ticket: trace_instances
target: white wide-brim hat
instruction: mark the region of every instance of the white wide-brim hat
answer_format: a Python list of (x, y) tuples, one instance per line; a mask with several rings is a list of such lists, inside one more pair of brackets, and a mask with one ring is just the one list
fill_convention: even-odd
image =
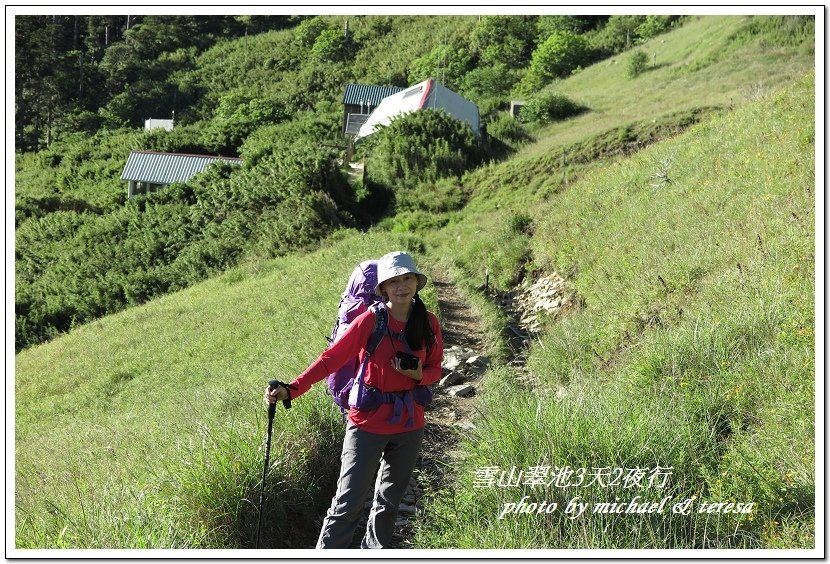
[(380, 287), (382, 283), (394, 277), (410, 273), (417, 275), (418, 279), (417, 291), (419, 291), (427, 284), (427, 277), (417, 269), (414, 259), (407, 253), (399, 251), (395, 251), (387, 254), (380, 258), (377, 266), (378, 282), (375, 288), (375, 293), (383, 298), (383, 296), (380, 291)]

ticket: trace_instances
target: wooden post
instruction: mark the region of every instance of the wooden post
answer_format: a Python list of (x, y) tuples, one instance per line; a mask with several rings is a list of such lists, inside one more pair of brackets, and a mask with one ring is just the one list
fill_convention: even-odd
[(346, 164), (351, 163), (354, 155), (354, 145), (353, 138), (349, 136), (346, 152), (346, 156), (345, 160)]

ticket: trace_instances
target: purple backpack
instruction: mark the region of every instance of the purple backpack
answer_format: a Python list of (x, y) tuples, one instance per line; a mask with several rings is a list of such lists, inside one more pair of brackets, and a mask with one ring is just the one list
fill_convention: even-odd
[[(376, 312), (385, 311), (382, 299), (373, 292), (377, 283), (377, 260), (366, 260), (355, 267), (349, 279), (339, 305), (338, 316), (329, 339), (330, 345), (337, 341), (355, 319), (370, 308), (374, 307)], [(365, 368), (365, 361), (361, 366), (356, 357), (354, 362), (349, 362), (338, 370), (327, 377), (328, 388), (336, 404), (343, 410), (349, 410), (349, 396), (355, 381), (355, 376), (359, 373), (362, 379)], [(385, 315), (376, 315), (378, 322), (367, 346), (366, 360), (378, 345), (385, 331)]]
[(377, 260), (368, 260), (361, 263), (353, 270), (341, 299), (339, 307), (339, 313), (329, 340), (331, 346), (357, 317), (369, 309), (375, 312), (375, 325), (366, 347), (367, 352), (362, 363), (356, 358), (327, 377), (328, 389), (344, 416), (350, 407), (361, 409), (374, 409), (385, 403), (395, 404), (389, 421), (394, 424), (402, 418), (404, 409), (408, 411), (406, 426), (411, 427), (414, 422), (414, 402), (426, 407), (431, 402), (433, 393), (430, 386), (416, 385), (414, 390), (403, 392), (385, 392), (367, 385), (363, 379), (369, 359), (387, 333), (388, 313), (382, 299), (373, 292), (377, 282)]

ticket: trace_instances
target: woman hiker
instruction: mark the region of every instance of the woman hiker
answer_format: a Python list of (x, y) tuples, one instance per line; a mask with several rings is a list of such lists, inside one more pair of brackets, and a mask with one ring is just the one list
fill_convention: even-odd
[[(437, 317), (427, 310), (418, 293), (427, 284), (427, 277), (419, 272), (411, 255), (397, 251), (383, 256), (378, 262), (378, 283), (374, 291), (385, 301), (388, 321), (386, 335), (369, 358), (364, 379), (367, 385), (382, 392), (379, 405), (368, 408), (350, 407), (341, 456), (341, 468), (335, 495), (323, 523), (316, 548), (349, 548), (362, 513), (369, 488), (375, 486), (374, 498), (361, 548), (389, 548), (399, 505), (406, 490), (420, 450), (424, 425), (424, 392), (431, 398), (431, 393), (426, 387), (440, 380), (443, 355), (443, 338)], [(265, 389), (265, 398), (268, 403), (296, 398), (309, 390), (311, 386), (356, 357), (363, 361), (370, 335), (375, 331), (376, 313), (370, 309), (355, 319), (339, 339), (290, 384)], [(407, 354), (417, 357), (417, 366), (408, 367), (415, 362), (404, 359)]]

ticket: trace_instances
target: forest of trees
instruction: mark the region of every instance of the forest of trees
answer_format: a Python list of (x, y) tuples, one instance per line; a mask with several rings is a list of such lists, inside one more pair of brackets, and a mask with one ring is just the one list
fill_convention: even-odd
[(290, 16), (91, 16), (39, 15), (15, 17), (15, 118), (16, 148), (20, 151), (34, 150), (49, 145), (56, 135), (72, 131), (95, 131), (100, 128), (138, 125), (138, 118), (154, 116), (170, 116), (177, 106), (184, 108), (194, 101), (196, 93), (183, 90), (170, 81), (171, 74), (191, 66), (195, 55), (220, 40), (291, 26)]
[[(412, 189), (422, 181), (458, 176), (487, 159), (498, 158), (529, 137), (525, 124), (504, 122), (503, 110), (514, 95), (530, 99), (534, 121), (556, 120), (586, 109), (540, 91), (579, 69), (680, 24), (683, 18), (670, 16), (228, 16), (25, 15), (15, 17), (15, 192), (16, 346), (18, 350), (47, 339), (84, 322), (191, 284), (248, 258), (268, 258), (312, 245), (338, 228), (365, 226), (386, 214), (430, 200)], [(348, 82), (408, 86), (432, 76), (478, 104), (488, 133), (479, 140), (443, 117), (412, 116), (409, 124), (391, 128), (357, 149), (370, 165), (366, 186), (350, 187), (340, 169), (346, 143), (340, 131), (342, 91)], [(243, 157), (244, 167), (214, 167), (185, 184), (172, 185), (160, 193), (127, 200), (120, 175), (129, 152), (137, 149)], [(176, 117), (173, 131), (143, 131), (144, 119)], [(404, 146), (417, 146), (419, 151), (400, 157)], [(464, 204), (457, 196), (443, 207)]]
[[(15, 116), (16, 150), (27, 151), (42, 149), (64, 133), (139, 125), (148, 117), (184, 116), (194, 121), (206, 117), (196, 110), (205, 94), (204, 85), (185, 76), (199, 66), (198, 55), (221, 41), (250, 37), (273, 30), (294, 28), (300, 52), (281, 54), (279, 63), (272, 66), (275, 74), (312, 61), (324, 63), (353, 61), (364, 42), (373, 40), (395, 27), (392, 17), (377, 16), (364, 37), (353, 16), (354, 35), (347, 36), (328, 18), (304, 16), (235, 16), (41, 15), (15, 17)], [(639, 39), (644, 39), (666, 30), (678, 18), (669, 16), (484, 16), (470, 34), (456, 34), (413, 61), (407, 76), (390, 76), (386, 79), (408, 79), (410, 84), (442, 67), (442, 75), (448, 86), (485, 97), (509, 92), (525, 68), (529, 85), (536, 88), (582, 64), (619, 52)]]

